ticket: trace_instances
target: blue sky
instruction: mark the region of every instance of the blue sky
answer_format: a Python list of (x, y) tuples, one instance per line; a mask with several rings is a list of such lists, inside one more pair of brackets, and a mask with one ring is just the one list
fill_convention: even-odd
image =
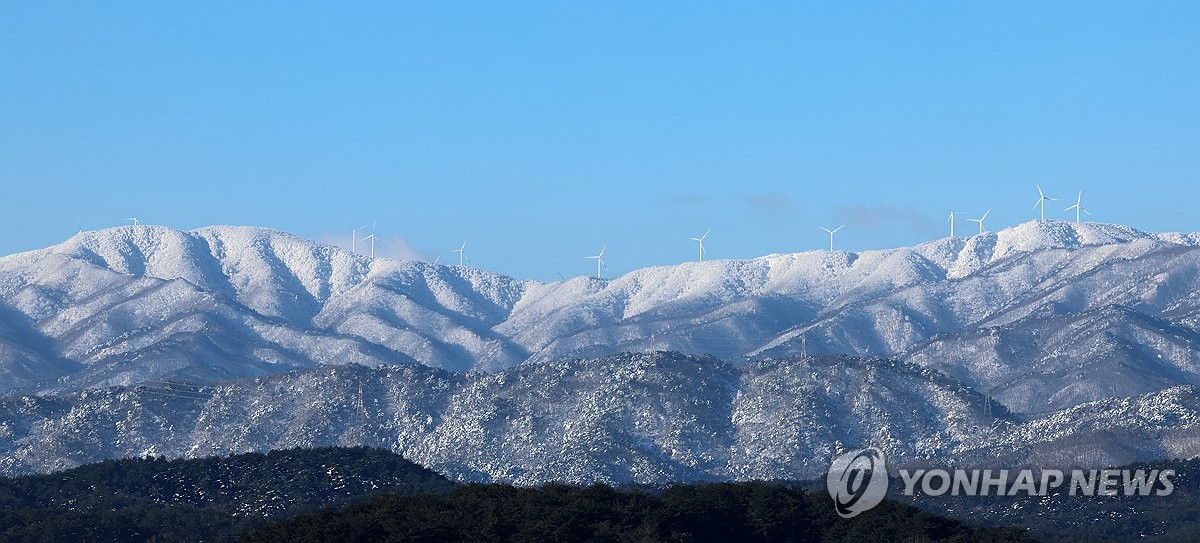
[(1035, 217), (1036, 182), (1058, 198), (1052, 217), (1081, 189), (1094, 219), (1152, 230), (1200, 231), (1198, 161), (1200, 146), (1200, 35), (1194, 28), (1200, 9), (1195, 2), (1029, 2), (835, 3), (582, 2), (279, 3), (24, 3), (0, 6), (0, 254), (47, 246), (83, 230), (119, 225), (126, 216), (182, 229), (214, 224), (263, 225), (329, 241), (348, 238), (351, 227), (375, 220), (385, 253), (448, 258), (466, 236), (473, 264), (513, 275), (546, 280), (592, 272), (595, 264), (583, 258), (607, 243), (611, 274), (694, 258), (694, 244), (683, 239), (713, 229), (706, 244), (711, 258), (738, 258), (823, 248), (828, 240), (818, 227), (846, 223), (838, 247), (854, 250), (908, 245), (943, 235), (949, 208), (971, 218), (991, 207), (988, 225), (993, 230)]

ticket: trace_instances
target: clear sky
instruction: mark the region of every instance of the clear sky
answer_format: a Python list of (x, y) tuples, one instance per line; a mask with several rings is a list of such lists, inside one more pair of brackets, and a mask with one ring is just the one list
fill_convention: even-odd
[(822, 226), (848, 225), (838, 236), (838, 247), (853, 250), (908, 245), (944, 235), (950, 208), (972, 218), (991, 208), (987, 227), (994, 230), (1035, 217), (1036, 182), (1057, 198), (1051, 216), (1058, 217), (1080, 189), (1093, 219), (1151, 230), (1200, 231), (1200, 34), (1197, 2), (639, 2), (331, 2), (321, 5), (291, 2), (6, 2), (0, 11), (0, 254), (47, 246), (83, 230), (119, 225), (126, 216), (186, 230), (215, 223), (269, 226), (313, 238), (346, 242), (352, 227), (376, 220), (383, 253), (455, 260), (449, 252), (469, 236), (468, 254), (479, 267), (541, 280), (595, 272), (587, 257), (606, 245), (611, 274), (695, 258), (693, 237), (713, 228), (706, 244), (711, 258), (740, 258), (826, 247)]

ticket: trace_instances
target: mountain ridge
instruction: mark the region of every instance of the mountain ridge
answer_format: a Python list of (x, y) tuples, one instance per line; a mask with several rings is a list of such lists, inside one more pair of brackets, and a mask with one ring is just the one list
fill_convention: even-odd
[(472, 268), (366, 257), (274, 230), (254, 227), (212, 226), (185, 232), (157, 226), (128, 226), (78, 234), (59, 245), (0, 258), (0, 393), (54, 392), (156, 379), (219, 380), (348, 363), (367, 365), (417, 363), (458, 371), (496, 371), (530, 361), (666, 350), (738, 360), (800, 355), (805, 345), (814, 352), (863, 356), (900, 356), (929, 339), (1119, 304), (1190, 329), (1200, 321), (1200, 257), (1200, 235), (1183, 233), (1151, 234), (1120, 225), (1032, 221), (996, 232), (930, 241), (912, 247), (854, 253), (824, 250), (643, 268), (607, 281), (583, 276), (548, 284)]

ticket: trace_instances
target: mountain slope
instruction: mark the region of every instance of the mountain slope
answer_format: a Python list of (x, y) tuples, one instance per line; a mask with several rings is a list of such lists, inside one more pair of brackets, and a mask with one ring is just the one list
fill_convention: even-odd
[(739, 368), (714, 360), (666, 352), (528, 364), (495, 373), (465, 375), (413, 365), (373, 369), (353, 366), (300, 371), (213, 387), (204, 397), (183, 397), (148, 388), (115, 388), (78, 392), (56, 397), (20, 397), (0, 401), (0, 473), (46, 472), (104, 459), (151, 454), (173, 457), (197, 457), (285, 448), (359, 444), (387, 448), (458, 480), (534, 484), (547, 481), (620, 483), (701, 480), (802, 479), (821, 476), (833, 454), (867, 444), (883, 447), (896, 464), (926, 464), (1008, 458), (1069, 464), (1091, 459), (1128, 461), (1131, 457), (1192, 456), (1200, 451), (1200, 400), (1195, 387), (1179, 387), (1147, 395), (1080, 406), (1026, 421), (995, 407), (995, 419), (987, 414), (985, 397), (934, 371), (890, 360), (830, 357), (766, 361)]
[(1200, 385), (1200, 332), (1117, 304), (1096, 309), (941, 335), (913, 346), (902, 359), (936, 369), (977, 389), (986, 391), (1011, 409), (1025, 413), (1044, 413), (1110, 397), (1123, 397), (1153, 392), (1184, 383)]

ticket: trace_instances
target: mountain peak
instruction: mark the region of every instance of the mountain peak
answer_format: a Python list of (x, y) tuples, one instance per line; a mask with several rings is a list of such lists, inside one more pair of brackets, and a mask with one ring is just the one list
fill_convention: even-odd
[(1024, 223), (1006, 228), (996, 233), (998, 247), (1006, 248), (999, 256), (1003, 256), (1012, 252), (1052, 248), (1075, 248), (1087, 245), (1104, 245), (1122, 243), (1143, 239), (1155, 239), (1152, 235), (1124, 225), (1091, 222), (1085, 223), (1078, 223), (1059, 220), (1031, 220)]

